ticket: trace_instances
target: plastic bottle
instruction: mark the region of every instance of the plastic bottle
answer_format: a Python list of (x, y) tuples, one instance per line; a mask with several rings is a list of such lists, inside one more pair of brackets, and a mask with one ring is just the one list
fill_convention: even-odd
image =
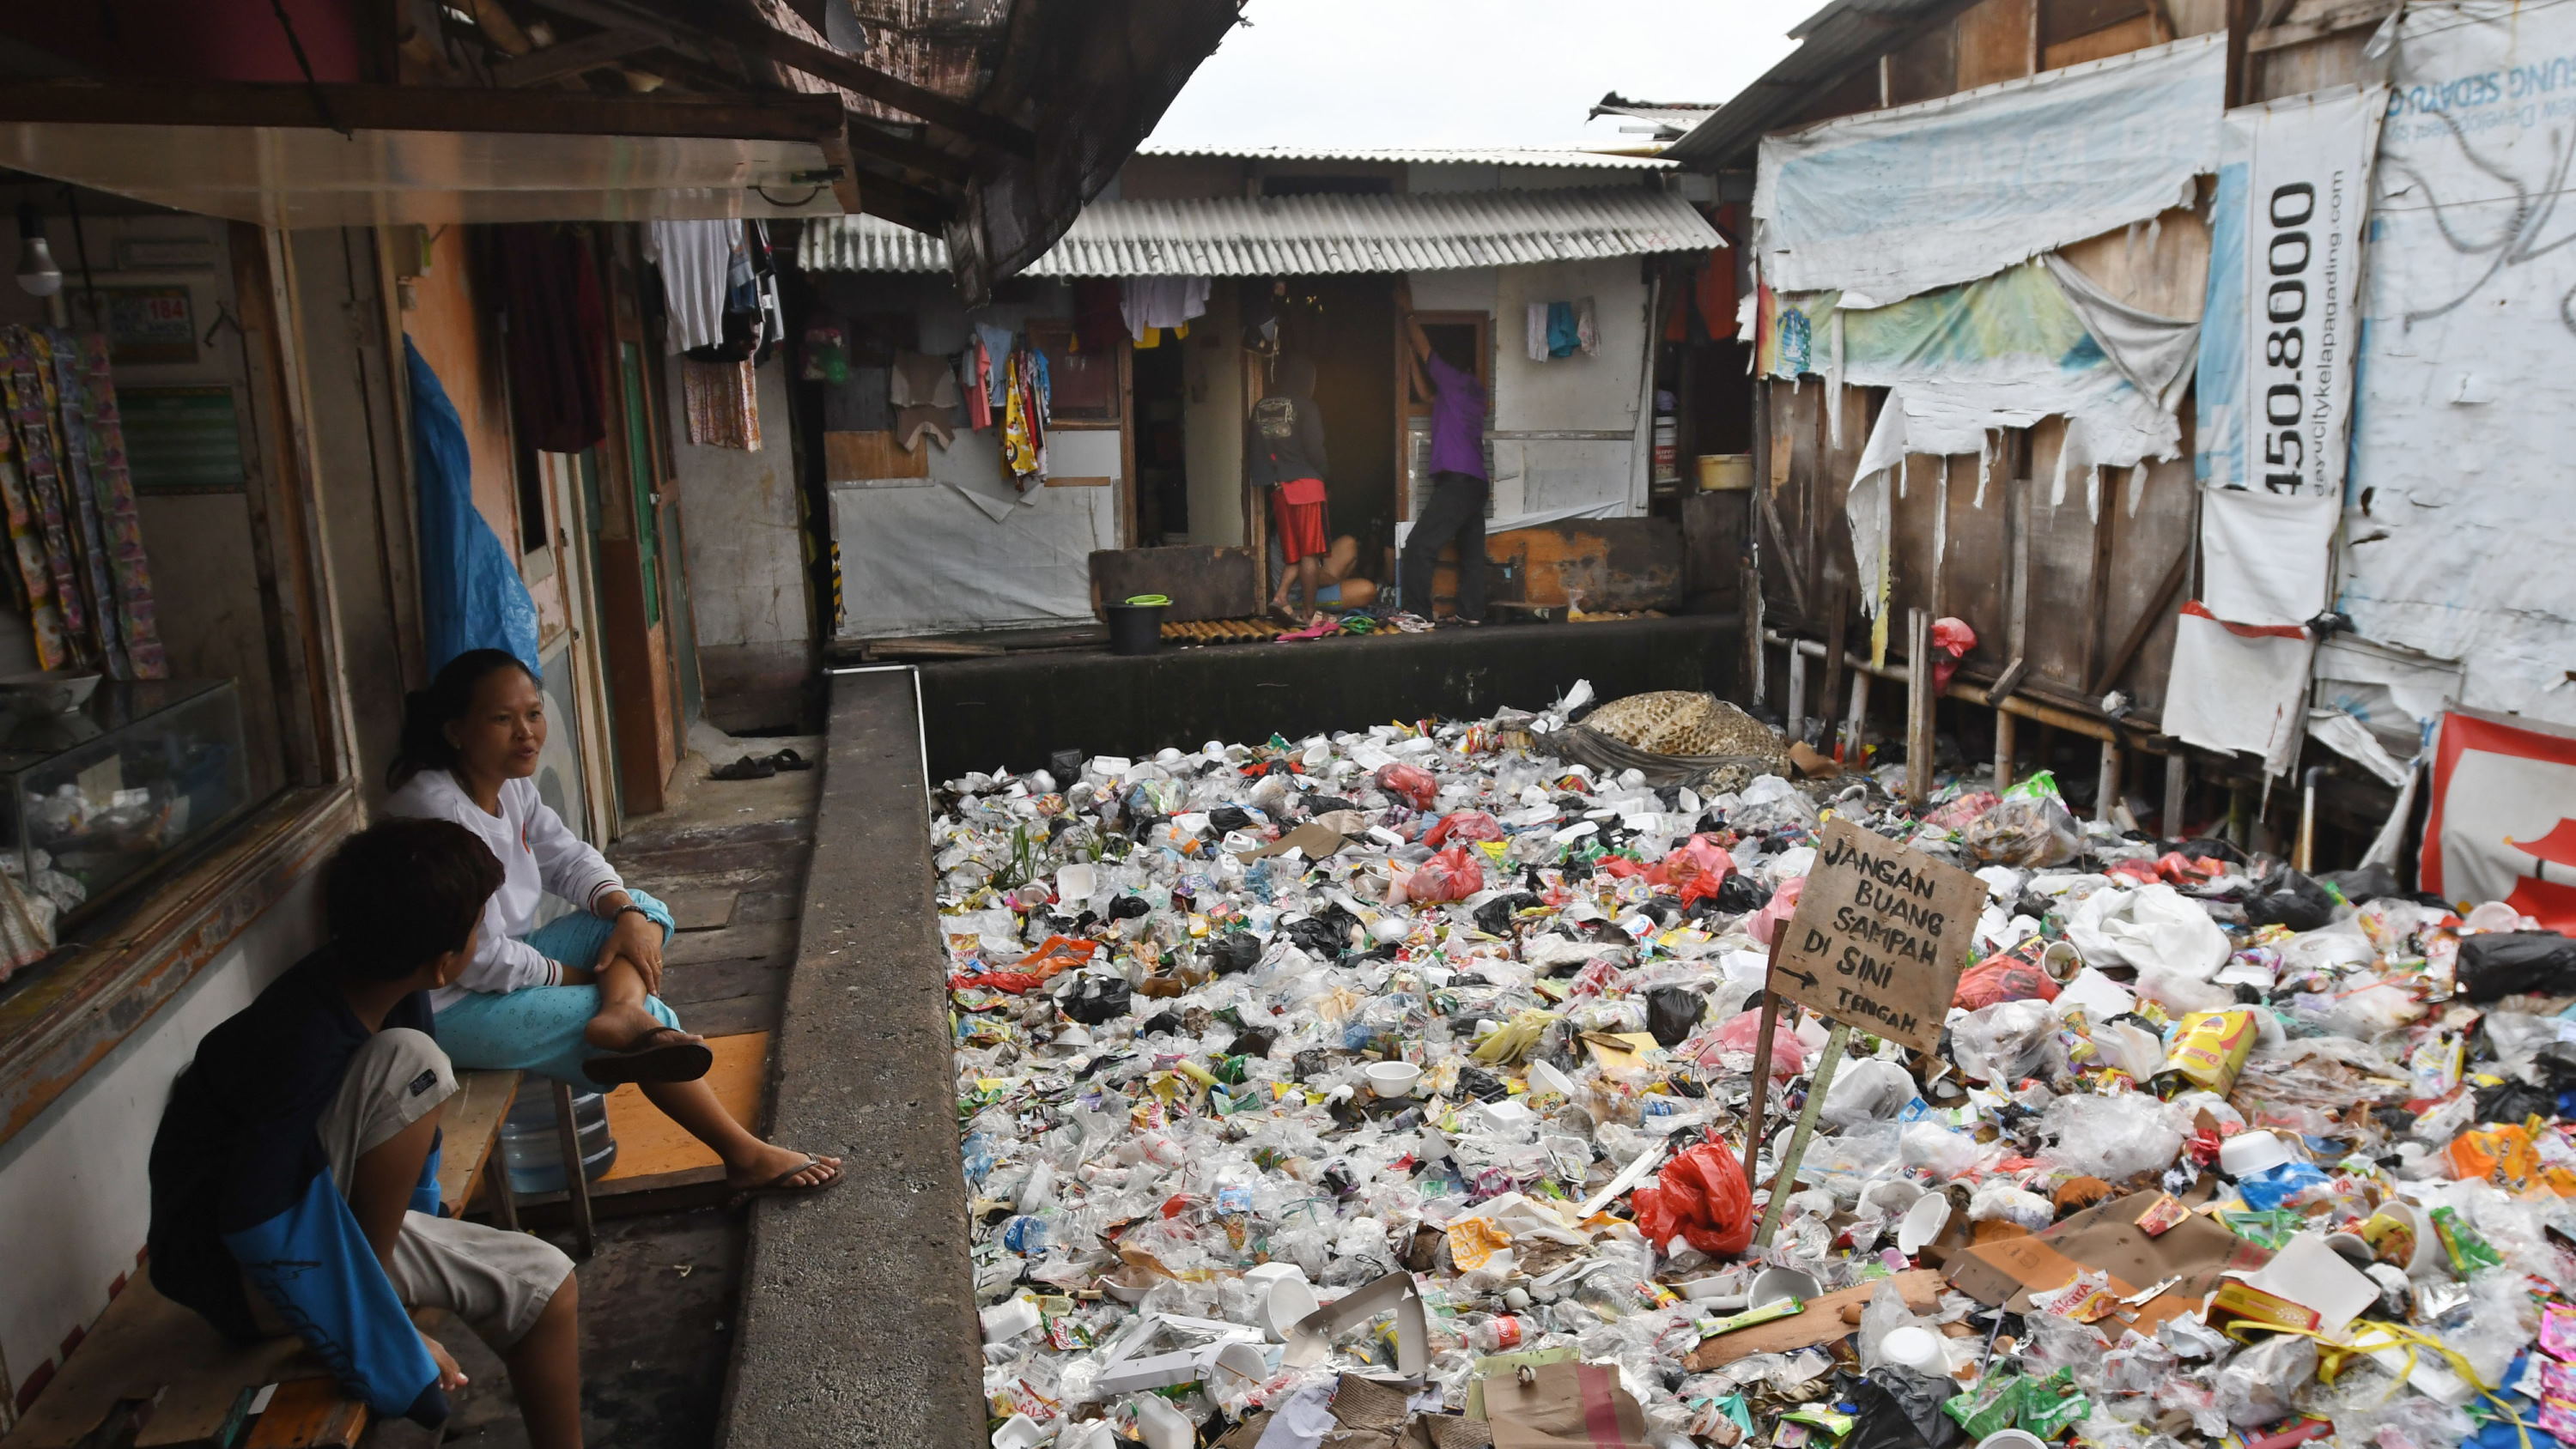
[(1506, 1314), (1492, 1316), (1470, 1323), (1461, 1334), (1462, 1341), (1471, 1349), (1482, 1354), (1509, 1353), (1519, 1351), (1534, 1334), (1528, 1324), (1518, 1316)]

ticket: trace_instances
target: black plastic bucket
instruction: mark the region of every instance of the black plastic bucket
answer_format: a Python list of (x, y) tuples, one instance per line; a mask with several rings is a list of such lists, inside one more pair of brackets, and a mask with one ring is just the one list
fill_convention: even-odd
[(1160, 604), (1146, 605), (1119, 603), (1105, 606), (1112, 654), (1123, 656), (1137, 656), (1154, 654), (1159, 651), (1161, 622), (1168, 606)]

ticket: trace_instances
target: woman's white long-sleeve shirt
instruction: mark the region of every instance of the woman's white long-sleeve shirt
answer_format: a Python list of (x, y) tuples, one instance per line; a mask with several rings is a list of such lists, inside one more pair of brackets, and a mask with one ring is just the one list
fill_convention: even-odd
[[(537, 928), (537, 909), (548, 892), (590, 912), (601, 894), (625, 888), (622, 879), (595, 848), (580, 839), (542, 799), (531, 779), (511, 779), (502, 784), (499, 816), (486, 813), (446, 769), (434, 769), (416, 775), (389, 798), (387, 812), (397, 816), (448, 819), (475, 831), (503, 866), (504, 882), (485, 907), (474, 957), (456, 982), (432, 994), (433, 1007), (443, 1007), (473, 991), (500, 993), (559, 983), (558, 968), (535, 947), (518, 939)], [(589, 962), (565, 963), (586, 968)]]

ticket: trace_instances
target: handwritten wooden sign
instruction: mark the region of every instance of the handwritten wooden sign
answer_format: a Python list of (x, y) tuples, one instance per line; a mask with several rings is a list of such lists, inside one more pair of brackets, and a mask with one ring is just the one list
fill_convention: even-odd
[(1826, 823), (1818, 852), (1772, 970), (1771, 989), (1783, 998), (1835, 1020), (1927, 1053), (1935, 1049), (1987, 891), (1986, 884), (1964, 871), (1838, 818)]

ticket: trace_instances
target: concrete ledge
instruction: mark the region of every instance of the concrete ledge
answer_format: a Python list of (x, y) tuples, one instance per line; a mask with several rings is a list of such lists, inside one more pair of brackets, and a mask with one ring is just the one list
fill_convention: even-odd
[(1475, 717), (1505, 706), (1540, 708), (1579, 678), (1590, 678), (1601, 698), (1659, 689), (1702, 689), (1732, 697), (1740, 651), (1740, 621), (1733, 615), (1445, 630), (1428, 634), (1181, 649), (1133, 659), (1086, 651), (938, 662), (920, 667), (933, 782), (974, 770), (1041, 768), (1055, 749), (1134, 756), (1170, 745), (1191, 750), (1208, 741), (1246, 742), (1425, 716)]
[(843, 1156), (851, 1179), (815, 1198), (766, 1198), (754, 1206), (735, 1361), (728, 1385), (720, 1443), (730, 1449), (799, 1449), (854, 1445), (978, 1449), (987, 1442), (964, 1193), (952, 1098), (953, 1068), (912, 684), (902, 672), (835, 679), (823, 791), (802, 919), (802, 937), (776, 1043), (774, 1137), (789, 1147)]

